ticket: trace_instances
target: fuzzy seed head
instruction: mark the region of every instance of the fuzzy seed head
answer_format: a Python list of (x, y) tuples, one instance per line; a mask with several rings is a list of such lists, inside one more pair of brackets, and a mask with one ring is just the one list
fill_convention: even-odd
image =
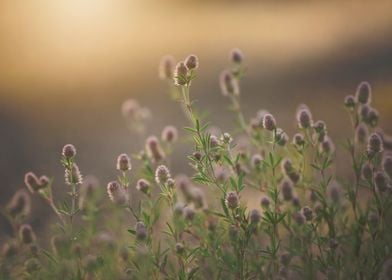
[(387, 156), (383, 159), (383, 164), (382, 162), (383, 168), (385, 172), (388, 176), (391, 181), (392, 179), (392, 156), (389, 155)]
[(76, 154), (76, 150), (75, 146), (71, 144), (68, 144), (63, 147), (62, 154), (66, 159), (70, 159), (74, 158)]
[(188, 76), (188, 69), (184, 62), (178, 62), (175, 68), (174, 77), (173, 76), (175, 85), (182, 86), (187, 84)]
[(219, 137), (214, 136), (216, 135), (211, 135), (210, 138), (210, 144), (211, 148), (215, 148), (215, 147), (219, 146), (220, 142), (218, 138)]
[(228, 208), (232, 209), (236, 209), (239, 205), (239, 198), (236, 192), (230, 191), (232, 192), (228, 192), (226, 196), (226, 204)]
[(319, 145), (319, 149), (320, 153), (327, 155), (332, 155), (335, 151), (335, 146), (330, 137), (328, 136), (326, 136), (323, 141)]
[(357, 127), (355, 133), (355, 141), (358, 143), (362, 144), (366, 143), (367, 139), (369, 134), (367, 126), (363, 123), (360, 123)]
[(163, 130), (161, 136), (162, 141), (169, 143), (173, 143), (177, 141), (178, 137), (178, 131), (176, 127), (172, 126), (166, 126)]
[(304, 107), (298, 111), (297, 114), (297, 120), (299, 127), (305, 129), (311, 127), (313, 124), (312, 116), (310, 110), (307, 108)]
[(237, 48), (235, 48), (231, 50), (230, 55), (229, 57), (232, 62), (236, 64), (241, 64), (243, 60), (243, 54), (241, 50)]
[(301, 203), (299, 198), (298, 196), (294, 196), (291, 201), (294, 207), (299, 208), (301, 207)]
[(199, 65), (199, 60), (197, 56), (195, 55), (189, 55), (185, 60), (185, 64), (188, 69), (191, 70), (197, 69)]
[(249, 219), (251, 223), (255, 224), (259, 223), (261, 219), (261, 215), (259, 210), (257, 209), (252, 209), (249, 214)]
[(169, 80), (173, 78), (173, 76), (175, 61), (173, 57), (171, 56), (163, 56), (161, 60), (159, 66), (159, 78), (162, 80)]
[(24, 217), (28, 215), (30, 213), (31, 209), (31, 200), (29, 196), (25, 190), (18, 190), (13, 196), (11, 200), (8, 204), (6, 208), (7, 212), (11, 215), (9, 216), (15, 217), (19, 216)]
[(344, 104), (347, 109), (353, 110), (355, 108), (356, 102), (354, 96), (350, 95), (349, 95), (345, 97)]
[(115, 204), (122, 205), (126, 204), (128, 200), (128, 196), (125, 189), (116, 181), (111, 181), (113, 182), (109, 182), (107, 186), (107, 192), (109, 197), (111, 201), (115, 203)]
[(285, 201), (289, 201), (292, 200), (293, 196), (293, 190), (292, 183), (290, 181), (286, 180), (284, 180), (281, 185), (281, 190), (283, 198)]
[(147, 138), (146, 143), (146, 151), (149, 158), (154, 162), (158, 162), (162, 160), (165, 156), (163, 151), (159, 143), (159, 141), (157, 137), (155, 136), (151, 136)]
[(282, 130), (281, 128), (277, 128), (276, 130), (275, 139), (276, 143), (280, 146), (285, 146), (286, 144), (289, 140), (287, 133)]
[(377, 188), (379, 192), (385, 192), (388, 188), (388, 182), (387, 178), (384, 173), (385, 172), (378, 171), (380, 172), (376, 172), (374, 178), (375, 185)]
[(140, 241), (145, 240), (147, 237), (147, 229), (144, 223), (140, 221), (138, 221), (135, 226), (135, 234), (136, 238)]
[(276, 128), (276, 123), (275, 118), (272, 116), (273, 115), (268, 113), (264, 115), (263, 120), (263, 125), (264, 129), (271, 131), (275, 130)]
[(303, 134), (299, 133), (296, 133), (293, 137), (293, 143), (295, 146), (300, 147), (304, 145), (305, 144), (305, 140)]
[(270, 200), (267, 196), (263, 196), (261, 199), (260, 203), (262, 207), (266, 209), (267, 208), (270, 206)]
[(359, 84), (356, 93), (356, 100), (358, 103), (365, 104), (370, 104), (371, 100), (371, 87), (369, 83), (364, 81)]
[(228, 70), (225, 70), (221, 73), (220, 78), (220, 85), (221, 91), (224, 96), (234, 95), (237, 96), (240, 94), (239, 89), (238, 81), (235, 78)]
[(143, 179), (139, 179), (137, 182), (136, 187), (137, 190), (145, 194), (148, 194), (150, 189), (150, 184), (147, 180)]
[(311, 221), (313, 217), (313, 212), (311, 208), (307, 206), (305, 206), (304, 208), (303, 206), (302, 213), (306, 219), (307, 221)]
[(379, 113), (376, 109), (372, 108), (371, 107), (367, 114), (365, 119), (366, 123), (370, 125), (372, 127), (376, 127), (378, 123), (379, 119)]
[(164, 165), (159, 165), (156, 170), (155, 173), (155, 179), (157, 183), (162, 185), (166, 184), (168, 179), (171, 177), (169, 169)]
[(370, 181), (372, 180), (373, 176), (373, 171), (370, 165), (368, 164), (370, 163), (365, 163), (362, 167), (361, 174), (362, 172), (362, 176), (365, 180)]
[(77, 164), (73, 163), (71, 169), (66, 169), (65, 172), (65, 181), (67, 185), (74, 185), (72, 184), (78, 185), (82, 184), (82, 176), (79, 168)]
[(36, 239), (35, 233), (34, 232), (31, 226), (27, 224), (22, 224), (19, 229), (19, 236), (22, 242), (26, 244), (30, 244), (34, 242)]
[(254, 154), (251, 159), (251, 164), (253, 168), (260, 168), (263, 162), (263, 157), (259, 154)]
[(176, 243), (175, 246), (175, 250), (177, 254), (183, 254), (185, 250), (185, 248), (183, 244), (184, 243)]
[(371, 158), (375, 156), (377, 154), (382, 152), (383, 150), (383, 143), (381, 138), (379, 134), (377, 133), (373, 133), (369, 136), (368, 140), (367, 151), (369, 157)]
[(132, 167), (130, 158), (127, 154), (123, 153), (125, 154), (120, 154), (117, 159), (117, 170), (125, 172), (126, 171), (131, 170)]

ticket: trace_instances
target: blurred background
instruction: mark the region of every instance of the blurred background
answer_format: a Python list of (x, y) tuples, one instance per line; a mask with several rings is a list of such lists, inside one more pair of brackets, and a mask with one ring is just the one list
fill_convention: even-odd
[[(117, 155), (123, 152), (136, 153), (140, 147), (140, 140), (127, 129), (120, 110), (123, 100), (134, 98), (152, 111), (153, 119), (148, 125), (149, 133), (159, 135), (163, 125), (173, 124), (181, 128), (187, 123), (179, 106), (168, 98), (167, 85), (159, 80), (157, 67), (162, 55), (171, 54), (179, 61), (192, 52), (200, 57), (200, 67), (192, 89), (192, 97), (197, 100), (196, 106), (210, 113), (213, 124), (227, 130), (233, 126), (233, 116), (227, 112), (227, 100), (220, 94), (218, 79), (220, 71), (229, 65), (228, 52), (235, 46), (244, 52), (248, 73), (242, 84), (242, 102), (246, 117), (250, 118), (260, 109), (266, 108), (275, 115), (279, 124), (291, 134), (295, 131), (294, 113), (298, 103), (306, 102), (313, 110), (314, 118), (326, 120), (331, 135), (342, 141), (350, 132), (348, 118), (343, 109), (342, 100), (346, 94), (353, 94), (360, 81), (367, 80), (373, 85), (374, 103), (381, 115), (381, 125), (387, 133), (392, 133), (392, 6), (391, 0), (365, 1), (234, 1), (106, 0), (0, 0), (0, 202), (3, 207), (16, 189), (24, 188), (23, 179), (26, 172), (32, 170), (37, 173), (55, 177), (54, 188), (57, 193), (64, 194), (67, 189), (63, 182), (63, 169), (59, 161), (62, 145), (72, 142), (78, 149), (78, 162), (83, 174), (95, 174), (104, 185), (116, 177), (115, 162)], [(49, 211), (38, 197), (34, 197), (32, 223), (37, 229), (46, 222)], [(186, 172), (187, 168), (183, 154), (185, 148), (180, 146), (175, 152), (178, 158), (173, 165), (173, 173)], [(337, 167), (343, 171), (345, 166), (343, 160)]]

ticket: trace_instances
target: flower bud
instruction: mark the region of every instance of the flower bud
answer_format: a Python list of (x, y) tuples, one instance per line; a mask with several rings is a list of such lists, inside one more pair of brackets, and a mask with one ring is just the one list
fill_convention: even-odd
[(21, 216), (23, 217), (27, 216), (30, 212), (31, 208), (31, 201), (29, 196), (26, 191), (22, 190), (18, 190), (13, 196), (11, 200), (8, 204), (6, 208), (7, 212), (13, 217)]
[(288, 140), (288, 136), (281, 128), (277, 128), (276, 130), (275, 137), (275, 142), (280, 146), (285, 146), (289, 139)]
[(148, 194), (150, 189), (150, 184), (147, 180), (143, 179), (139, 179), (137, 182), (136, 187), (137, 190), (145, 194)]
[(363, 123), (360, 123), (357, 127), (355, 133), (355, 141), (358, 143), (362, 143), (360, 144), (366, 143), (366, 141), (368, 137), (368, 130), (367, 126)]
[(291, 181), (285, 180), (281, 183), (281, 190), (283, 198), (286, 201), (290, 201), (293, 197), (293, 189)]
[(169, 80), (173, 78), (174, 67), (175, 61), (173, 57), (171, 56), (164, 56), (161, 60), (159, 66), (159, 78), (162, 80)]
[(260, 203), (263, 208), (268, 208), (270, 205), (270, 200), (267, 196), (263, 196), (261, 199)]
[(228, 208), (232, 209), (236, 209), (239, 205), (239, 198), (236, 192), (230, 191), (232, 192), (227, 193), (226, 198), (226, 204)]
[(185, 64), (188, 69), (191, 70), (197, 69), (199, 65), (198, 57), (195, 55), (189, 55), (185, 60)]
[(367, 151), (369, 158), (371, 158), (375, 156), (377, 154), (382, 152), (383, 150), (383, 145), (382, 140), (378, 133), (373, 133), (369, 136), (368, 140)]
[(159, 143), (158, 138), (154, 136), (151, 136), (147, 138), (146, 143), (146, 151), (149, 158), (154, 162), (158, 162), (162, 160), (165, 156), (163, 151)]
[(377, 172), (374, 177), (375, 186), (376, 186), (379, 192), (385, 192), (388, 188), (388, 182), (386, 177), (384, 173), (382, 172)]
[(276, 128), (276, 123), (275, 118), (270, 114), (268, 113), (264, 115), (263, 120), (263, 125), (264, 129), (271, 131), (275, 130)]
[(260, 222), (261, 218), (261, 214), (260, 214), (259, 210), (255, 209), (252, 209), (249, 214), (249, 219), (252, 224), (256, 224)]
[(327, 135), (324, 139), (324, 141), (319, 144), (319, 149), (320, 153), (322, 153), (326, 155), (332, 155), (335, 151), (335, 146), (330, 137), (328, 136)]
[(350, 95), (349, 95), (345, 97), (344, 104), (347, 109), (349, 109), (353, 110), (355, 108), (356, 102), (354, 96)]
[(178, 137), (178, 131), (176, 127), (172, 126), (166, 126), (163, 130), (161, 136), (162, 141), (169, 143), (173, 143), (177, 141)]
[(33, 243), (36, 239), (35, 233), (34, 232), (31, 226), (27, 224), (22, 224), (19, 229), (19, 234), (20, 238), (23, 243), (28, 244)]
[(66, 169), (65, 172), (65, 180), (66, 184), (71, 185), (76, 184), (74, 185), (78, 185), (82, 184), (82, 176), (78, 166), (74, 163), (73, 165), (72, 163), (71, 169)]
[(387, 156), (383, 159), (383, 168), (386, 173), (391, 180), (392, 180), (392, 156), (389, 155)]
[(303, 109), (298, 110), (297, 115), (297, 120), (299, 127), (305, 129), (311, 127), (313, 124), (312, 116), (310, 110), (306, 107), (301, 108)]
[(369, 83), (367, 82), (361, 82), (358, 87), (356, 93), (356, 100), (358, 103), (365, 104), (369, 104), (371, 101), (371, 87)]
[(75, 146), (71, 144), (68, 144), (64, 146), (62, 151), (62, 155), (67, 159), (72, 159), (76, 154), (76, 150)]
[(161, 184), (163, 185), (167, 183), (167, 181), (171, 176), (168, 168), (164, 165), (159, 165), (156, 170), (155, 173), (155, 179), (157, 183), (157, 184)]
[(135, 226), (135, 234), (136, 238), (140, 241), (145, 240), (147, 237), (147, 229), (144, 223), (140, 221), (138, 221)]
[(111, 201), (115, 203), (115, 204), (122, 205), (126, 204), (128, 200), (128, 194), (127, 194), (125, 189), (116, 181), (111, 181), (113, 182), (108, 183), (107, 188), (107, 192), (109, 197)]
[(223, 133), (220, 140), (225, 144), (230, 144), (233, 140), (233, 139), (230, 134), (226, 132), (227, 133)]
[(305, 141), (304, 136), (300, 133), (296, 133), (293, 137), (293, 144), (298, 147), (302, 147), (305, 143)]
[(220, 78), (220, 86), (222, 93), (224, 96), (235, 95), (239, 96), (239, 87), (238, 82), (230, 72), (226, 70), (225, 70), (221, 73)]
[(243, 54), (241, 50), (237, 48), (233, 48), (235, 49), (232, 49), (230, 53), (230, 57), (229, 57), (232, 62), (236, 64), (241, 64), (243, 60)]
[(182, 86), (187, 84), (188, 80), (188, 69), (184, 62), (178, 62), (175, 68), (174, 77), (174, 81), (175, 85)]
[(311, 221), (313, 217), (313, 212), (311, 208), (306, 206), (304, 208), (303, 206), (302, 212), (307, 221)]
[(131, 170), (132, 167), (131, 162), (131, 161), (128, 155), (124, 153), (125, 154), (120, 154), (117, 159), (117, 170), (125, 172), (126, 171)]
[(326, 132), (327, 128), (325, 122), (320, 120), (316, 122), (315, 122), (313, 126), (313, 127), (318, 134)]
[(358, 110), (362, 120), (366, 122), (367, 118), (368, 118), (368, 114), (371, 109), (370, 105), (364, 104), (360, 106)]
[(379, 119), (379, 113), (376, 109), (372, 108), (371, 107), (367, 113), (366, 118), (366, 120), (365, 118), (366, 123), (370, 125), (372, 127), (376, 127), (378, 123)]
[(256, 168), (260, 168), (263, 162), (263, 157), (259, 154), (254, 154), (251, 159), (251, 163), (252, 167), (258, 169)]

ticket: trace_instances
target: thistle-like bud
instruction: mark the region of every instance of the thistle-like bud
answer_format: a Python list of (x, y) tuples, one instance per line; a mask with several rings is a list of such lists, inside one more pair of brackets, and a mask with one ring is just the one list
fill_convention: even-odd
[(237, 193), (232, 191), (228, 193), (227, 193), (225, 202), (226, 202), (227, 207), (231, 209), (236, 209), (239, 205), (239, 198)]
[(275, 142), (280, 146), (285, 146), (289, 139), (287, 133), (282, 130), (281, 128), (277, 128), (276, 130), (275, 137)]
[(327, 127), (326, 126), (325, 122), (321, 120), (314, 122), (313, 128), (314, 128), (316, 132), (320, 134), (321, 133), (326, 132)]
[(335, 146), (330, 137), (328, 136), (327, 135), (324, 139), (324, 141), (319, 144), (319, 149), (320, 153), (322, 153), (326, 155), (332, 155), (335, 151)]
[(272, 114), (267, 113), (267, 114), (264, 115), (263, 120), (263, 125), (264, 129), (271, 131), (275, 130), (276, 128), (276, 121)]
[(285, 201), (289, 201), (292, 200), (293, 196), (293, 189), (291, 181), (285, 180), (281, 183), (281, 190), (283, 198)]
[(76, 150), (75, 146), (71, 144), (68, 144), (63, 147), (62, 154), (66, 159), (70, 159), (74, 158), (76, 154)]
[(302, 106), (302, 108), (298, 110), (297, 115), (297, 121), (300, 128), (304, 128), (305, 129), (311, 127), (313, 124), (312, 116), (310, 111), (306, 106)]
[(32, 172), (29, 172), (25, 174), (25, 179), (24, 179), (26, 187), (28, 188), (31, 193), (34, 193), (40, 190), (40, 184), (39, 180), (36, 175)]
[(111, 201), (115, 203), (115, 204), (122, 205), (126, 204), (128, 200), (128, 194), (127, 194), (125, 189), (116, 181), (111, 181), (113, 182), (108, 183), (107, 188), (107, 192), (109, 197)]
[(182, 86), (187, 84), (188, 80), (188, 69), (184, 62), (178, 62), (175, 68), (174, 77), (173, 76), (175, 85)]
[(71, 185), (73, 184), (78, 185), (82, 184), (82, 176), (79, 167), (74, 163), (73, 165), (72, 163), (71, 169), (66, 169), (65, 172), (65, 180), (66, 184)]
[(387, 178), (383, 172), (377, 172), (374, 177), (375, 186), (376, 186), (379, 192), (384, 192), (389, 188)]
[(185, 64), (188, 69), (191, 70), (197, 69), (199, 65), (199, 61), (197, 56), (195, 55), (189, 55), (185, 60)]
[(362, 143), (360, 144), (366, 143), (366, 141), (368, 137), (368, 130), (367, 126), (363, 123), (360, 123), (357, 127), (355, 133), (355, 141), (358, 143)]
[(135, 234), (136, 238), (140, 241), (145, 240), (147, 237), (147, 229), (144, 223), (140, 221), (138, 221), (135, 226)]
[(313, 212), (311, 208), (307, 206), (305, 206), (304, 208), (303, 206), (302, 213), (306, 219), (307, 221), (311, 221), (313, 217)]
[(176, 127), (172, 126), (165, 126), (161, 134), (161, 137), (162, 141), (169, 143), (173, 143), (177, 141), (178, 137), (178, 131)]
[(360, 115), (362, 120), (366, 122), (368, 114), (371, 109), (370, 105), (364, 104), (360, 106), (358, 110), (359, 114)]
[(240, 92), (239, 91), (239, 87), (238, 82), (234, 77), (228, 70), (225, 70), (221, 73), (220, 78), (220, 87), (223, 95), (226, 96), (232, 95), (236, 95), (238, 96)]
[(251, 163), (252, 167), (257, 169), (260, 168), (263, 162), (263, 157), (259, 154), (254, 154), (251, 159)]
[(7, 212), (13, 217), (20, 216), (24, 217), (28, 215), (30, 213), (31, 207), (31, 201), (29, 196), (25, 190), (18, 190), (13, 196), (11, 200), (8, 204), (6, 208)]
[(195, 210), (193, 208), (189, 207), (184, 207), (183, 211), (184, 219), (188, 221), (192, 221), (194, 218), (196, 214)]
[(299, 212), (297, 212), (293, 214), (293, 218), (295, 222), (299, 225), (303, 225), (305, 222), (305, 218), (303, 214)]
[(368, 181), (371, 181), (373, 177), (373, 171), (371, 167), (368, 163), (364, 163), (364, 165), (362, 167), (361, 174), (362, 172), (362, 177)]
[(23, 243), (28, 244), (33, 243), (36, 239), (35, 233), (34, 232), (31, 226), (27, 224), (22, 224), (19, 229), (19, 236), (20, 238)]
[(366, 123), (370, 125), (372, 127), (376, 127), (378, 123), (379, 119), (379, 113), (376, 109), (372, 108), (371, 107), (367, 113), (366, 118), (366, 120), (365, 118)]
[(123, 153), (124, 154), (120, 154), (117, 159), (117, 170), (125, 172), (126, 171), (131, 170), (132, 167), (130, 158), (127, 154)]
[(375, 156), (377, 154), (382, 152), (383, 150), (383, 143), (381, 138), (378, 133), (373, 133), (369, 136), (368, 140), (367, 151), (369, 158), (371, 158)]
[(147, 138), (146, 143), (146, 151), (148, 156), (152, 161), (157, 162), (161, 161), (165, 156), (163, 151), (159, 143), (159, 142), (158, 138), (154, 136), (151, 136)]
[(303, 134), (299, 133), (296, 133), (293, 137), (293, 144), (298, 147), (297, 148), (301, 147), (305, 144), (305, 140)]
[(354, 96), (350, 95), (349, 95), (345, 97), (344, 104), (347, 109), (353, 110), (355, 108), (356, 102)]
[(260, 203), (263, 208), (268, 208), (270, 205), (270, 200), (267, 196), (263, 196), (261, 199)]
[(150, 189), (150, 184), (147, 180), (143, 179), (139, 179), (137, 182), (136, 187), (137, 190), (145, 194), (148, 194)]
[(231, 50), (229, 58), (233, 63), (237, 64), (241, 64), (243, 60), (243, 54), (241, 50), (237, 48), (235, 48)]
[(163, 56), (161, 60), (159, 66), (159, 78), (162, 80), (169, 80), (173, 78), (174, 67), (175, 61), (173, 57), (171, 56)]
[(370, 212), (368, 215), (368, 222), (369, 226), (373, 228), (377, 228), (379, 224), (379, 217), (377, 213), (375, 212)]
[(384, 170), (390, 179), (392, 180), (392, 156), (389, 155), (387, 156), (383, 159), (383, 164), (382, 162), (383, 168)]
[(181, 254), (180, 255), (184, 253), (185, 249), (184, 245), (182, 244), (184, 243), (176, 243), (175, 246), (175, 250), (177, 254)]
[(258, 209), (252, 209), (249, 214), (249, 219), (251, 223), (255, 224), (259, 223), (261, 219), (261, 215)]
[(166, 184), (168, 179), (171, 177), (169, 169), (164, 165), (159, 165), (156, 170), (155, 173), (155, 179), (158, 184), (162, 184), (162, 185)]
[(367, 82), (361, 82), (358, 86), (356, 93), (356, 100), (358, 103), (365, 104), (369, 104), (371, 101), (371, 87), (369, 83)]

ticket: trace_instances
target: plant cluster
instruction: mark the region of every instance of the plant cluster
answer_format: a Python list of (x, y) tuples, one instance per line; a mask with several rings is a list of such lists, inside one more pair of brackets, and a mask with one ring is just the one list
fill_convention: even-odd
[[(61, 159), (70, 198), (61, 203), (52, 196), (53, 179), (28, 172), (25, 177), (25, 183), (31, 195), (38, 195), (52, 208), (58, 219), (50, 235), (50, 245), (37, 237), (33, 228), (24, 222), (31, 209), (30, 197), (26, 190), (18, 190), (2, 212), (9, 220), (15, 235), (3, 245), (0, 262), (0, 278), (5, 279), (266, 279), (392, 279), (392, 224), (387, 223), (392, 213), (392, 139), (377, 127), (379, 114), (371, 105), (372, 91), (368, 82), (360, 83), (354, 95), (347, 96), (343, 104), (352, 122), (352, 136), (341, 145), (350, 159), (353, 173), (338, 179), (335, 164), (336, 149), (323, 120), (314, 120), (310, 108), (304, 104), (299, 105), (296, 113), (297, 133), (290, 138), (271, 113), (261, 109), (249, 121), (242, 112), (240, 98), (240, 83), (246, 73), (243, 54), (235, 48), (230, 54), (230, 66), (219, 75), (222, 94), (227, 98), (238, 125), (231, 133), (223, 133), (208, 123), (196, 109), (190, 93), (199, 65), (197, 56), (191, 55), (176, 64), (169, 55), (161, 60), (159, 75), (168, 85), (170, 95), (181, 104), (189, 125), (179, 132), (175, 126), (166, 126), (159, 137), (152, 135), (145, 138), (146, 120), (152, 117), (150, 111), (135, 100), (124, 101), (122, 112), (131, 130), (142, 136), (145, 144), (141, 151), (131, 156), (125, 153), (118, 156), (116, 166), (119, 175), (103, 189), (96, 178), (91, 176), (82, 177), (77, 161), (77, 149), (70, 144), (64, 146)], [(193, 152), (186, 156), (192, 171), (187, 175), (178, 174), (171, 168), (172, 152), (181, 137), (189, 144)], [(248, 203), (249, 196), (258, 198), (258, 206)], [(124, 229), (123, 222), (132, 220), (134, 226)]]

